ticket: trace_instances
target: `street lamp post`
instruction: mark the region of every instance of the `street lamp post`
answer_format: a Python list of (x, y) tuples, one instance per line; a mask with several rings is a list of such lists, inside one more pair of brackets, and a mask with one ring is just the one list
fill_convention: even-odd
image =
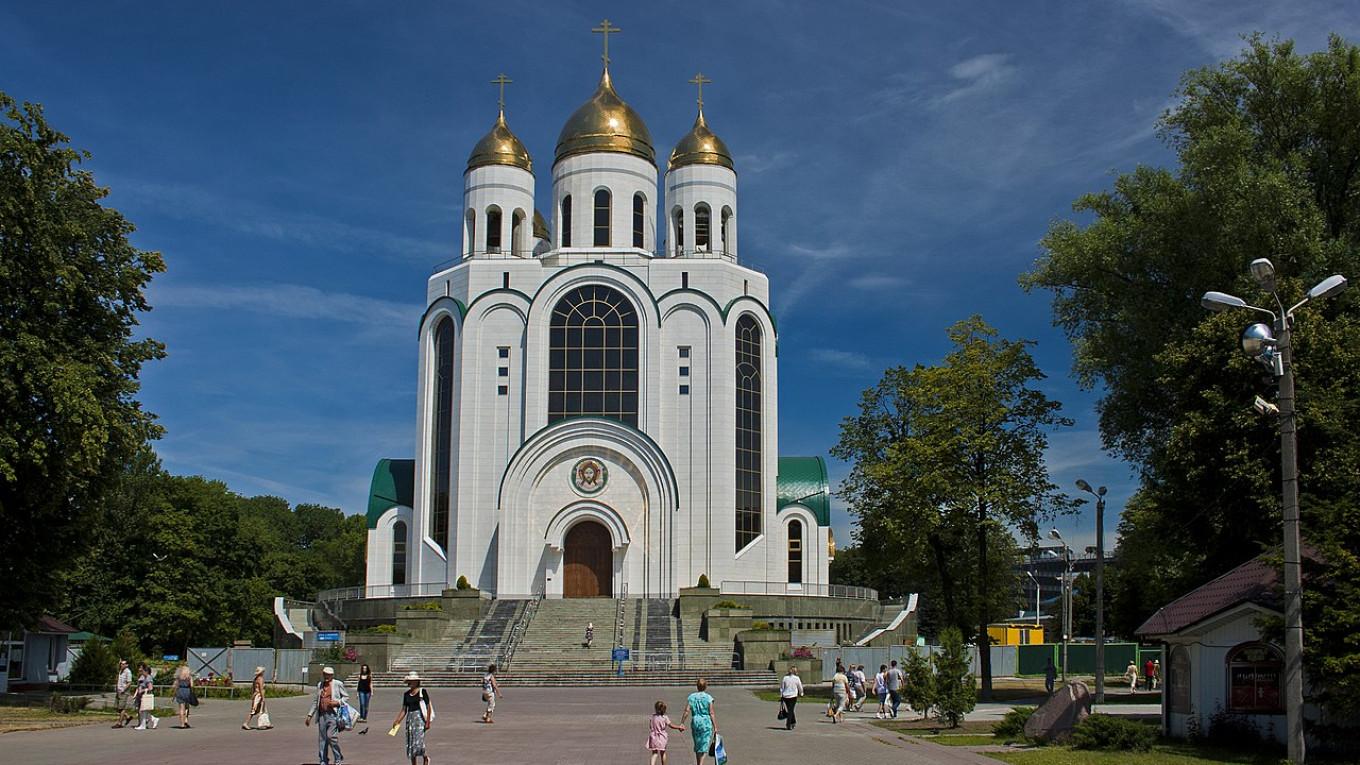
[(1105, 688), (1104, 675), (1105, 670), (1104, 657), (1104, 647), (1105, 639), (1103, 625), (1103, 561), (1104, 555), (1103, 532), (1103, 518), (1107, 488), (1102, 486), (1095, 490), (1084, 480), (1080, 479), (1075, 483), (1079, 489), (1094, 496), (1096, 500), (1096, 552), (1095, 575), (1096, 604), (1095, 625), (1096, 637), (1095, 660), (1096, 665), (1095, 686), (1095, 703), (1103, 705)]
[(1242, 333), (1241, 342), (1244, 351), (1270, 368), (1278, 383), (1277, 404), (1272, 406), (1258, 397), (1254, 407), (1261, 413), (1275, 413), (1279, 422), (1282, 480), (1283, 555), (1285, 594), (1285, 694), (1288, 760), (1297, 765), (1304, 763), (1306, 751), (1303, 724), (1303, 653), (1301, 543), (1296, 442), (1295, 398), (1291, 336), (1295, 311), (1310, 301), (1327, 299), (1345, 290), (1349, 284), (1343, 275), (1333, 275), (1314, 286), (1299, 303), (1286, 310), (1277, 293), (1273, 264), (1266, 258), (1254, 260), (1250, 267), (1253, 278), (1273, 299), (1280, 313), (1250, 305), (1240, 298), (1221, 292), (1206, 292), (1201, 301), (1202, 307), (1215, 312), (1244, 308), (1272, 317), (1272, 325), (1252, 324)]
[(1040, 605), (1041, 587), (1039, 582), (1032, 572), (1027, 570), (1026, 574), (1034, 584), (1036, 588), (1035, 601), (1036, 601), (1035, 618), (1035, 624), (1036, 628), (1041, 626), (1041, 614)]
[(1062, 682), (1067, 683), (1068, 665), (1068, 646), (1070, 641), (1072, 629), (1072, 575), (1071, 550), (1059, 532), (1055, 529), (1050, 529), (1050, 537), (1060, 542), (1063, 546), (1064, 572), (1061, 578), (1064, 589), (1060, 590), (1063, 607), (1062, 630)]

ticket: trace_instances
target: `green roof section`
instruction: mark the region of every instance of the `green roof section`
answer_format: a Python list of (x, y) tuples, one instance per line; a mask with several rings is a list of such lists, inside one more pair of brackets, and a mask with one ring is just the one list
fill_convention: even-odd
[(375, 528), (381, 515), (394, 506), (414, 507), (414, 459), (382, 459), (377, 464), (371, 481), (367, 515), (367, 528)]
[(781, 510), (790, 504), (800, 504), (810, 508), (820, 526), (830, 526), (830, 493), (826, 462), (820, 457), (780, 457), (778, 461), (777, 492), (777, 508)]

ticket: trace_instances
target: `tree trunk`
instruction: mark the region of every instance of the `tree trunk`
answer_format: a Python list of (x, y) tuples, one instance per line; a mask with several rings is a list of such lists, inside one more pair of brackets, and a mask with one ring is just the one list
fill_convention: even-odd
[(992, 684), (989, 639), (988, 633), (989, 587), (988, 553), (986, 504), (979, 499), (978, 506), (978, 564), (979, 586), (978, 619), (978, 645), (981, 686), (979, 701), (992, 701)]
[(954, 590), (955, 584), (949, 566), (948, 555), (938, 534), (933, 532), (929, 536), (929, 542), (934, 555), (938, 572), (940, 577), (942, 596), (944, 602), (945, 618), (945, 626), (952, 627), (958, 624), (956, 604)]

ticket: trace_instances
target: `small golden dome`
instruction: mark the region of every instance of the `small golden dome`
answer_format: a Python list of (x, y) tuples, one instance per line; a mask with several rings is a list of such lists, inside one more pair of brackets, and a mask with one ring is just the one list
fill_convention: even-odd
[(578, 154), (597, 152), (614, 152), (631, 154), (655, 163), (655, 153), (647, 127), (639, 115), (617, 95), (606, 68), (593, 96), (573, 113), (562, 129), (556, 147), (556, 161)]
[(735, 170), (731, 156), (724, 142), (713, 133), (707, 126), (702, 109), (700, 109), (693, 127), (677, 144), (670, 156), (668, 167), (672, 170), (686, 165), (705, 164), (718, 165)]
[(536, 209), (533, 216), (532, 229), (534, 238), (548, 240), (551, 238), (546, 220), (541, 212)]
[(490, 165), (505, 165), (517, 167), (532, 172), (532, 160), (527, 150), (520, 140), (510, 131), (502, 110), (498, 116), (490, 132), (475, 145), (468, 159), (467, 170)]

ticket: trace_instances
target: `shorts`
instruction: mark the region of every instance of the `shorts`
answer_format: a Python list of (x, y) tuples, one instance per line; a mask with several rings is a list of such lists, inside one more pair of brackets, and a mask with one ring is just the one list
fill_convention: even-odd
[(496, 694), (492, 692), (490, 693), (484, 693), (482, 697), (486, 705), (485, 711), (488, 713), (494, 712), (496, 705)]
[(878, 700), (881, 705), (887, 703), (888, 697), (888, 690), (884, 690), (877, 693)]

